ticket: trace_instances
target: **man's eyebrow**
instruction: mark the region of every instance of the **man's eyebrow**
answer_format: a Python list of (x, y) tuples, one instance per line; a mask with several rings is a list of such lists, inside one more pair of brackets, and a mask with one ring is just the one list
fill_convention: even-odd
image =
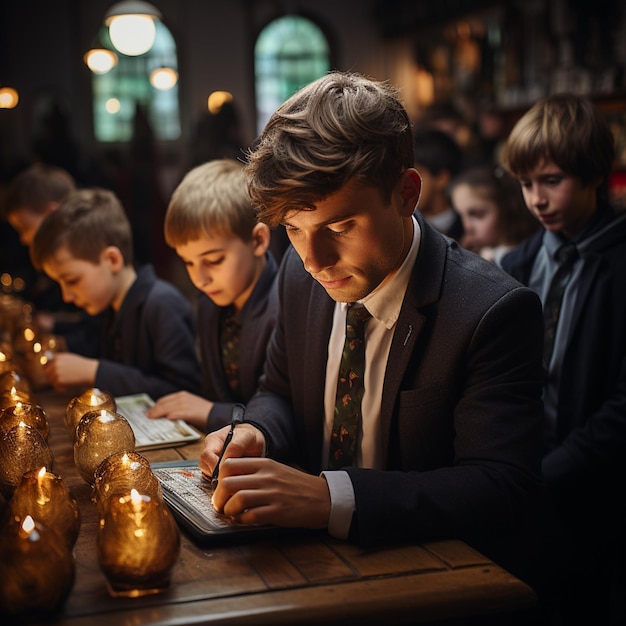
[[(315, 225), (317, 227), (324, 227), (329, 225), (347, 221), (354, 218), (354, 216), (358, 214), (358, 211), (353, 211), (348, 214), (344, 214), (331, 217), (324, 221), (320, 222)], [(290, 224), (288, 219), (284, 219), (281, 223), (282, 225), (287, 226), (294, 228), (298, 228)]]

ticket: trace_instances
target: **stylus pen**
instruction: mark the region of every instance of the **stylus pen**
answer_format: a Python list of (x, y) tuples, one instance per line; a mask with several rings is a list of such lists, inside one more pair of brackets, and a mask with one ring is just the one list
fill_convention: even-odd
[(231, 413), (231, 420), (230, 429), (225, 439), (221, 453), (211, 476), (211, 483), (214, 488), (217, 484), (220, 465), (226, 450), (233, 437), (235, 428), (237, 424), (241, 424), (244, 420), (245, 407), (241, 404), (236, 403), (233, 406)]

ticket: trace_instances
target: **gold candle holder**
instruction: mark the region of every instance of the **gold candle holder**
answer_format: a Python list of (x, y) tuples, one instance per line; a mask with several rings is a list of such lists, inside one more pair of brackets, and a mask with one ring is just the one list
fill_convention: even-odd
[(116, 411), (116, 405), (114, 397), (109, 393), (96, 388), (89, 388), (80, 395), (72, 399), (67, 405), (65, 417), (65, 423), (72, 434), (72, 438), (75, 439), (75, 430), (82, 417), (87, 413), (99, 409), (107, 409), (111, 411)]
[(32, 469), (38, 469), (44, 466), (48, 468), (53, 468), (53, 454), (46, 440), (38, 429), (23, 422), (0, 434), (0, 490), (7, 499), (11, 498), (24, 473)]
[(11, 390), (13, 387), (16, 391), (20, 391), (28, 394), (32, 394), (32, 387), (28, 379), (22, 375), (22, 374), (18, 369), (14, 368), (0, 373), (0, 390)]
[(126, 418), (112, 410), (102, 409), (85, 413), (76, 427), (76, 435), (74, 443), (74, 458), (75, 464), (84, 480), (93, 486), (95, 478), (94, 473), (102, 461), (110, 455), (117, 452), (133, 452), (135, 447), (135, 438), (132, 428)]
[(2, 341), (0, 344), (0, 373), (4, 373), (15, 369), (17, 366), (14, 359), (12, 347), (8, 342)]
[(59, 533), (71, 550), (76, 541), (80, 526), (80, 513), (78, 505), (60, 476), (48, 471), (42, 466), (39, 470), (35, 469), (27, 471), (16, 488), (9, 503), (9, 515), (22, 519), (29, 514), (49, 528)]
[(113, 596), (138, 597), (163, 592), (169, 587), (171, 572), (180, 552), (180, 534), (177, 526), (167, 507), (163, 502), (138, 493), (134, 488), (129, 495), (111, 499), (107, 512), (100, 520), (97, 537), (97, 549), (99, 564), (106, 578), (109, 594)]
[(75, 574), (75, 565), (72, 553), (64, 540), (54, 531), (27, 515), (23, 518), (12, 518), (4, 525), (0, 540), (0, 609), (11, 615), (37, 614), (42, 617), (47, 617), (51, 611), (57, 611), (65, 601), (73, 585)]
[(103, 516), (108, 508), (108, 504), (111, 498), (128, 495), (133, 488), (143, 495), (147, 495), (154, 499), (162, 500), (162, 490), (159, 480), (152, 471), (149, 461), (137, 452), (119, 452), (110, 455), (100, 463), (94, 474), (94, 485), (92, 500), (96, 503), (99, 515)]
[(31, 403), (33, 398), (32, 394), (21, 391), (12, 386), (11, 388), (0, 391), (0, 410), (16, 405), (18, 402), (27, 403)]
[(44, 439), (48, 440), (49, 434), (49, 423), (45, 412), (41, 406), (35, 404), (18, 402), (17, 404), (6, 408), (0, 411), (0, 432), (5, 432), (22, 422), (34, 427), (42, 433)]

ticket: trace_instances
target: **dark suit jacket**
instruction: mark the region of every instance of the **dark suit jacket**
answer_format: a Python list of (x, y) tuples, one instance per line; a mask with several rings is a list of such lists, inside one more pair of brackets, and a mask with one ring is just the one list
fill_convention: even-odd
[[(244, 401), (248, 401), (257, 390), (259, 378), (262, 372), (269, 340), (278, 312), (278, 301), (276, 283), (277, 265), (271, 253), (268, 252), (266, 265), (248, 300), (240, 312), (241, 331), (239, 348), (240, 354), (239, 374), (242, 394)], [(223, 308), (217, 306), (205, 294), (199, 294), (198, 301), (197, 323), (203, 378), (203, 396), (215, 403), (208, 417), (206, 432), (217, 429), (230, 423), (230, 416), (234, 400), (223, 369), (220, 344), (220, 315)]]
[[(542, 323), (539, 297), (494, 266), (441, 235), (418, 215), (422, 236), (418, 256), (396, 326), (385, 375), (381, 412), (385, 471), (351, 468), (347, 469), (355, 489), (356, 509), (352, 530), (353, 539), (363, 544), (396, 538), (419, 540), (454, 537), (472, 541), (491, 536), (508, 535), (518, 526), (539, 485), (542, 406)], [(320, 472), (324, 414), (323, 402), (327, 348), (335, 303), (306, 272), (299, 257), (293, 251), (285, 256), (279, 275), (280, 316), (269, 348), (261, 391), (248, 403), (247, 419), (257, 424), (266, 434), (269, 455), (286, 462), (294, 462), (315, 473)]]
[(106, 311), (101, 352), (95, 385), (117, 396), (145, 392), (155, 399), (167, 394), (181, 390), (200, 393), (200, 369), (195, 346), (195, 327), (191, 305), (174, 286), (158, 278), (151, 266), (147, 265), (138, 270), (137, 278), (129, 290), (117, 315), (111, 310)]
[[(573, 320), (562, 367), (557, 410), (557, 446), (547, 452), (542, 464), (546, 483), (555, 498), (562, 519), (577, 526), (580, 532), (593, 543), (591, 550), (598, 551), (598, 542), (624, 533), (626, 498), (616, 495), (623, 492), (626, 475), (626, 215), (623, 214), (590, 239), (588, 250), (584, 256)], [(503, 258), (502, 267), (523, 283), (528, 282), (535, 258), (542, 244), (543, 230), (534, 235)]]

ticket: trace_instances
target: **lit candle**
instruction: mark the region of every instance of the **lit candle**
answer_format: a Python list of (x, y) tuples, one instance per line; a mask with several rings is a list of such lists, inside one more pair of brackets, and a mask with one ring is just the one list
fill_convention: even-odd
[(17, 388), (13, 386), (11, 388), (0, 391), (0, 409), (4, 409), (11, 406), (15, 406), (18, 402), (29, 403), (32, 399), (32, 395)]
[(93, 486), (95, 478), (94, 474), (100, 463), (111, 454), (118, 452), (133, 452), (135, 447), (135, 438), (132, 428), (126, 418), (112, 410), (104, 409), (84, 413), (75, 430), (74, 455), (75, 464), (84, 480)]
[(99, 564), (106, 578), (110, 595), (117, 596), (137, 597), (164, 591), (169, 587), (172, 568), (175, 564), (180, 551), (180, 534), (177, 526), (166, 505), (161, 501), (142, 494), (133, 489), (129, 495), (111, 499), (107, 512), (100, 520), (97, 538), (97, 547)]
[(0, 432), (5, 432), (20, 422), (23, 422), (36, 428), (40, 431), (47, 441), (49, 434), (49, 424), (46, 414), (42, 407), (34, 404), (18, 401), (15, 405), (5, 408), (0, 411)]
[(46, 470), (46, 466), (25, 472), (21, 481), (15, 490), (9, 504), (10, 514), (21, 519), (29, 514), (62, 536), (71, 549), (77, 538), (80, 526), (80, 512), (76, 500), (72, 498), (68, 489), (60, 476)]
[(0, 609), (11, 615), (24, 614), (36, 614), (44, 617), (51, 611), (58, 610), (67, 598), (74, 582), (75, 566), (72, 554), (66, 542), (57, 533), (27, 514), (24, 518), (12, 518), (7, 521), (0, 536)]
[(0, 432), (0, 490), (7, 499), (12, 496), (24, 473), (32, 469), (38, 469), (43, 466), (53, 468), (53, 454), (46, 440), (37, 428), (20, 421), (17, 425), (4, 432)]
[(16, 369), (11, 369), (0, 374), (0, 390), (11, 390), (12, 388), (29, 394), (33, 392), (29, 381)]
[(116, 411), (116, 405), (114, 397), (110, 394), (97, 388), (90, 388), (70, 401), (67, 406), (65, 418), (65, 423), (72, 434), (73, 439), (75, 439), (75, 431), (78, 424), (84, 414), (97, 409), (107, 409), (111, 411)]
[(118, 452), (109, 456), (102, 461), (94, 473), (94, 487), (92, 499), (97, 505), (99, 515), (103, 516), (106, 511), (108, 503), (112, 497), (128, 495), (133, 488), (140, 493), (156, 499), (162, 499), (162, 489), (159, 481), (152, 470), (148, 460), (137, 452)]

